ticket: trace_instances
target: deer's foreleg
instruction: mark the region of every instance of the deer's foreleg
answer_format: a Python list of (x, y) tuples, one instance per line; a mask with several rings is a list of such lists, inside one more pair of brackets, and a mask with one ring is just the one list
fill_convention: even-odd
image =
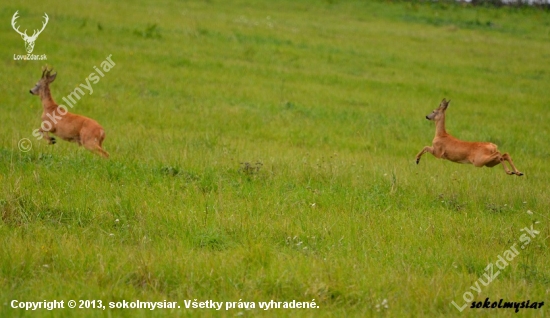
[(56, 139), (54, 137), (50, 137), (48, 131), (45, 131), (41, 129), (39, 131), (42, 135), (45, 140), (48, 141), (48, 144), (52, 144), (52, 145), (56, 143)]
[(431, 153), (433, 156), (434, 152), (434, 151), (433, 147), (429, 146), (425, 146), (416, 156), (416, 164), (418, 164), (421, 158), (421, 156), (427, 152)]

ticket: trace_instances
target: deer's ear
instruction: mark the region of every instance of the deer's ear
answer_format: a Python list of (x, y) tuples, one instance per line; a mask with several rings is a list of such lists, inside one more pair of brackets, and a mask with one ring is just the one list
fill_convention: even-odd
[(56, 77), (57, 73), (54, 74), (50, 76), (48, 76), (48, 82), (50, 83), (54, 81)]
[(446, 110), (449, 104), (450, 100), (448, 101), (447, 102), (445, 98), (444, 98), (441, 103), (440, 106), (443, 110)]

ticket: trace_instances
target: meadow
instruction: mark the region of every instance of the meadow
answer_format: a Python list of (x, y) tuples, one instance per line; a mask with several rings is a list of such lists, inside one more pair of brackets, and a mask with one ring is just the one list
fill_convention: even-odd
[[(34, 3), (16, 0), (1, 6), (0, 138), (0, 317), (231, 317), (235, 316), (284, 317), (516, 317), (515, 309), (456, 309), (472, 300), (548, 302), (540, 309), (519, 309), (521, 317), (544, 317), (550, 305), (549, 207), (550, 155), (550, 12), (539, 9), (476, 7), (461, 4), (378, 1), (218, 1), (45, 1)], [(50, 91), (57, 102), (75, 90), (110, 54), (115, 65), (70, 111), (96, 119), (106, 129), (105, 150), (111, 154), (108, 161), (61, 139), (53, 146), (33, 136), (43, 110), (39, 97), (29, 94), (46, 63), (59, 74)], [(447, 113), (447, 130), (459, 139), (496, 142), (502, 152), (509, 152), (524, 177), (507, 176), (501, 167), (479, 168), (437, 159), (427, 153), (416, 166), (415, 155), (433, 140), (435, 126), (424, 118), (445, 98), (452, 100)], [(177, 302), (181, 309), (66, 309), (28, 311), (12, 307), (12, 301), (77, 300)], [(14, 61), (14, 55), (25, 53), (24, 43), (8, 23), (18, 9), (21, 29), (39, 28), (45, 11), (51, 20), (36, 42), (33, 54), (47, 54), (47, 61)], [(254, 302), (256, 309), (186, 309), (185, 301)], [(315, 302), (317, 309), (258, 309), (259, 302)], [(513, 247), (519, 252), (496, 275), (498, 260)], [(30, 139), (32, 149), (22, 152), (18, 146), (22, 138)], [(489, 264), (495, 265), (490, 284), (486, 283)]]

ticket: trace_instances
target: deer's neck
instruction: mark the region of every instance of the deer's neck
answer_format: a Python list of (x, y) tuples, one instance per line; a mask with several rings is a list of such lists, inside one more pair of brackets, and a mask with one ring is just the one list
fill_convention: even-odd
[(57, 107), (57, 105), (53, 99), (49, 88), (48, 85), (41, 90), (40, 91), (40, 97), (45, 111), (53, 109)]
[(445, 116), (443, 115), (440, 120), (439, 119), (436, 123), (436, 134), (435, 132), (436, 137), (439, 137), (446, 136), (447, 134), (445, 127)]

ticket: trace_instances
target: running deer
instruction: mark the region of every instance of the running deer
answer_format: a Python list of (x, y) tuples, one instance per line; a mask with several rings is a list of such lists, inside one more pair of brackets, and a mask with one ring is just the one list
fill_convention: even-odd
[[(495, 144), (487, 142), (469, 142), (460, 140), (448, 134), (445, 129), (445, 112), (450, 102), (443, 99), (438, 108), (425, 117), (429, 120), (435, 121), (436, 127), (436, 132), (431, 146), (426, 146), (416, 155), (416, 163), (418, 164), (423, 154), (429, 152), (437, 158), (446, 159), (458, 163), (472, 164), (477, 167), (484, 167), (482, 166), (492, 167), (501, 163), (505, 171), (509, 175), (515, 175), (520, 176), (524, 175), (514, 166), (512, 159), (508, 153), (502, 154), (498, 151)], [(506, 166), (505, 161), (507, 161), (513, 170), (512, 172)]]
[(48, 134), (52, 133), (64, 140), (75, 142), (89, 150), (102, 156), (108, 159), (109, 155), (101, 146), (105, 136), (104, 129), (94, 120), (80, 115), (69, 113), (66, 106), (57, 104), (53, 99), (51, 95), (49, 85), (55, 80), (57, 73), (51, 74), (52, 69), (43, 68), (42, 77), (35, 87), (30, 90), (31, 94), (40, 96), (43, 105), (42, 122), (40, 129), (37, 130), (40, 135), (47, 140), (49, 144), (56, 144), (56, 139)]

